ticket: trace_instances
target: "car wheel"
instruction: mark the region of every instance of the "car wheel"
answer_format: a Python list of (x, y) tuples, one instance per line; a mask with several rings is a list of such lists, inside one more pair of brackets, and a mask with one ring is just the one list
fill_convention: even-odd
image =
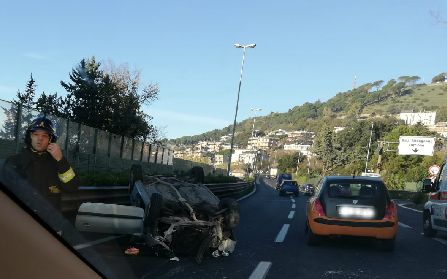
[(129, 185), (130, 192), (131, 194), (135, 183), (135, 182), (139, 180), (143, 182), (143, 175), (142, 166), (140, 165), (134, 164), (131, 166), (130, 179), (130, 185)]
[(153, 234), (154, 232), (153, 230), (157, 219), (159, 218), (163, 204), (163, 196), (158, 193), (154, 193), (151, 195), (150, 204), (146, 206), (145, 212), (144, 219), (143, 223), (146, 230), (149, 228), (150, 229)]
[(223, 230), (230, 230), (236, 227), (238, 224), (240, 220), (240, 210), (239, 205), (236, 200), (235, 200), (231, 198), (223, 198), (219, 203), (219, 209), (227, 209), (224, 213), (224, 226)]
[(308, 233), (308, 229), (307, 216), (306, 219), (304, 223), (304, 233), (307, 234)]
[(395, 246), (395, 235), (393, 238), (389, 239), (383, 239), (382, 242), (382, 249), (385, 251), (393, 251)]
[(211, 240), (212, 240), (211, 236), (207, 236), (203, 241), (200, 246), (197, 253), (196, 258), (196, 260), (197, 264), (201, 264), (204, 254), (208, 252), (210, 244), (211, 244)]
[(317, 246), (319, 244), (321, 235), (314, 234), (309, 224), (307, 227), (308, 232), (307, 233), (307, 244), (310, 246)]
[(437, 233), (437, 231), (432, 228), (431, 219), (431, 215), (429, 211), (425, 211), (423, 215), (423, 228), (424, 236), (427, 237), (435, 237)]

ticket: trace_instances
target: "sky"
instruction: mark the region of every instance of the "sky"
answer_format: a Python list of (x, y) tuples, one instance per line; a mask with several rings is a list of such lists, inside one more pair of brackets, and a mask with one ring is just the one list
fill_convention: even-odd
[(233, 123), (235, 114), (243, 51), (233, 44), (256, 44), (256, 48), (246, 50), (237, 122), (255, 116), (249, 108), (261, 108), (258, 116), (267, 115), (271, 112), (282, 112), (306, 102), (325, 101), (337, 94), (351, 89), (356, 74), (357, 86), (379, 80), (387, 81), (404, 75), (419, 76), (428, 84), (434, 76), (447, 71), (447, 24), (437, 24), (429, 11), (438, 12), (447, 22), (447, 4), (445, 0), (322, 1), (242, 1), (188, 1), (184, 0), (144, 1), (83, 1), (24, 1), (3, 1), (0, 14), (0, 99), (12, 101), (18, 90), (24, 90), (31, 73), (36, 81), (38, 96), (41, 92), (67, 95), (59, 81), (69, 81), (69, 74), (81, 59), (95, 56), (97, 61), (111, 60), (117, 65), (127, 63), (129, 67), (141, 70), (142, 84), (158, 83), (160, 91), (159, 99), (142, 109), (153, 118), (152, 124), (162, 129), (168, 139), (196, 135), (215, 129), (220, 129)]

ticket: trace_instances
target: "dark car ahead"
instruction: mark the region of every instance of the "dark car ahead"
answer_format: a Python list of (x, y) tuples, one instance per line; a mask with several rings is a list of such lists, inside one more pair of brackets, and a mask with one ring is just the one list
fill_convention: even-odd
[(322, 236), (337, 235), (341, 235), (371, 237), (381, 240), (384, 249), (390, 251), (394, 249), (395, 239), (398, 226), (397, 208), (392, 200), (384, 183), (381, 179), (368, 177), (336, 176), (329, 176), (323, 178), (315, 189), (316, 194), (310, 198), (306, 210), (306, 219), (305, 227), (307, 234), (307, 241), (309, 245), (316, 245)]
[(315, 188), (313, 184), (304, 184), (301, 186), (301, 190), (303, 193), (303, 195), (313, 195), (314, 193)]
[(277, 178), (276, 186), (276, 190), (279, 190), (281, 185), (284, 179), (285, 180), (292, 180), (292, 175), (290, 174), (279, 174)]
[(297, 181), (293, 180), (283, 180), (283, 181), (280, 186), (279, 192), (279, 196), (288, 195), (293, 195), (297, 197), (299, 196), (299, 186)]

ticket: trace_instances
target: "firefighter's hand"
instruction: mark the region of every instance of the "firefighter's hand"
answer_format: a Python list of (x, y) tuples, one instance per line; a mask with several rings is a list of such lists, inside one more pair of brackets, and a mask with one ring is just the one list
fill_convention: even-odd
[(47, 150), (52, 156), (56, 161), (60, 161), (63, 157), (60, 147), (55, 143), (50, 143), (48, 146)]

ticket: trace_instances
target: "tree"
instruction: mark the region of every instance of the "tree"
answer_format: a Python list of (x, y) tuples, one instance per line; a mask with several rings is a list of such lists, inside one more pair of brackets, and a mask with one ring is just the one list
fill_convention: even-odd
[(376, 81), (373, 83), (373, 87), (376, 87), (376, 91), (379, 91), (382, 86), (384, 82), (383, 80), (378, 80), (380, 81)]
[(421, 78), (418, 76), (413, 76), (408, 79), (407, 80), (408, 85), (414, 86)]
[(317, 159), (321, 160), (323, 164), (323, 175), (326, 175), (326, 172), (332, 171), (334, 163), (336, 159), (337, 155), (335, 154), (334, 141), (334, 132), (332, 128), (326, 125), (325, 125), (315, 139), (314, 144), (314, 148), (313, 152), (316, 155)]
[(157, 84), (153, 84), (143, 87), (140, 92), (140, 86), (139, 71), (131, 73), (126, 65), (115, 67), (110, 61), (107, 69), (101, 70), (101, 63), (96, 62), (94, 55), (91, 59), (82, 59), (77, 68), (71, 71), (69, 84), (61, 80), (61, 84), (68, 92), (67, 98), (63, 102), (65, 105), (64, 113), (72, 120), (79, 123), (96, 128), (106, 130), (113, 133), (143, 140), (148, 139), (153, 141), (160, 136), (157, 128), (150, 124), (152, 118), (141, 110), (141, 105), (148, 104), (157, 99), (159, 90)]
[(410, 77), (408, 76), (402, 76), (397, 79), (399, 82), (403, 82), (405, 84)]
[(432, 79), (432, 83), (443, 82), (445, 81), (445, 75), (446, 74), (442, 73), (436, 76)]
[(447, 122), (447, 107), (442, 107), (436, 110), (436, 121), (439, 122)]
[(46, 114), (50, 114), (55, 115), (61, 117), (68, 117), (64, 114), (63, 109), (65, 105), (65, 103), (61, 96), (58, 97), (57, 93), (46, 95), (44, 91), (39, 97), (35, 103), (35, 109), (39, 111), (43, 112)]
[(17, 103), (20, 103), (25, 106), (31, 107), (34, 105), (35, 89), (38, 86), (35, 84), (35, 80), (33, 79), (32, 72), (30, 75), (30, 79), (27, 83), (26, 88), (24, 93), (22, 93), (19, 91), (17, 92), (17, 96), (18, 100)]

